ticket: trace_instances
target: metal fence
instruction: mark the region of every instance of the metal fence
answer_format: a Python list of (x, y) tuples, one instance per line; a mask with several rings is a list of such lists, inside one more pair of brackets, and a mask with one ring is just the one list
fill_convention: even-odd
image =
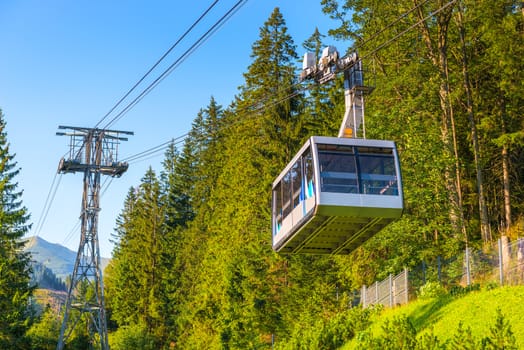
[(457, 286), (465, 287), (474, 284), (484, 284), (495, 283), (499, 285), (513, 285), (524, 284), (524, 237), (511, 242), (507, 237), (502, 237), (493, 246), (478, 250), (466, 248), (464, 252), (455, 257), (448, 259), (438, 257), (431, 261), (424, 261), (416, 268), (409, 270), (405, 269), (396, 276), (391, 275), (382, 281), (378, 281), (369, 287), (363, 286), (361, 292), (360, 300), (363, 307), (379, 304), (389, 307), (407, 303), (411, 299), (415, 298), (420, 287), (430, 281), (437, 281), (448, 289)]
[(409, 300), (409, 279), (408, 277), (409, 273), (407, 269), (404, 269), (404, 271), (394, 277), (391, 273), (388, 278), (380, 282), (376, 282), (370, 287), (363, 286), (361, 293), (361, 302), (364, 308), (365, 306), (381, 304), (385, 306), (392, 307), (398, 305), (407, 303)]

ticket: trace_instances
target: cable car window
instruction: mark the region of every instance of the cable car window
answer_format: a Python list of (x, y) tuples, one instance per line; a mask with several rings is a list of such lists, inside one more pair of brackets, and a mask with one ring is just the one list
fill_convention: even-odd
[(303, 198), (301, 195), (302, 181), (302, 174), (301, 159), (299, 158), (295, 164), (291, 167), (290, 173), (292, 184), (293, 208), (297, 207)]
[(314, 169), (312, 156), (310, 148), (304, 154), (303, 158), (304, 160), (304, 182), (305, 186), (304, 191), (305, 199), (313, 197), (314, 193)]
[(396, 174), (395, 162), (393, 153), (391, 149), (381, 148), (371, 148), (359, 147), (358, 152), (359, 166), (361, 182), (361, 189), (363, 194), (390, 195), (398, 195), (398, 186)]
[(351, 146), (333, 145), (318, 144), (318, 152), (320, 169), (321, 187), (321, 192), (352, 193), (358, 193), (358, 181), (355, 155)]
[(282, 198), (283, 216), (284, 218), (290, 213), (292, 209), (291, 204), (291, 176), (289, 171), (282, 179)]
[(274, 230), (273, 234), (275, 235), (279, 231), (282, 226), (283, 215), (282, 200), (282, 188), (281, 183), (278, 183), (273, 191), (274, 209), (275, 221), (274, 226)]

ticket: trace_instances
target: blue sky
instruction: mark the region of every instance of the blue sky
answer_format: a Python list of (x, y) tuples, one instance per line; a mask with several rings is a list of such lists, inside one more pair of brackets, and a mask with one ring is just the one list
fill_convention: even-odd
[[(7, 123), (8, 140), (22, 174), (16, 179), (23, 192), (23, 202), (30, 212), (34, 228), (32, 232), (49, 241), (62, 244), (76, 251), (78, 247), (79, 229), (73, 232), (79, 218), (82, 192), (82, 174), (66, 174), (56, 178), (60, 183), (44, 224), (39, 232), (35, 232), (60, 159), (68, 150), (68, 137), (55, 136), (58, 125), (93, 127), (211, 4), (213, 0), (199, 1), (142, 1), (0, 0), (0, 105)], [(251, 46), (259, 37), (259, 30), (276, 6), (280, 8), (300, 56), (305, 52), (300, 45), (318, 28), (324, 34), (337, 25), (321, 12), (320, 0), (287, 1), (249, 0), (212, 36), (138, 104), (111, 128), (135, 132), (120, 148), (120, 158), (131, 156), (186, 133), (199, 110), (207, 106), (212, 95), (224, 108), (228, 106), (244, 80), (243, 75), (251, 61)], [(109, 239), (129, 188), (137, 185), (149, 166), (159, 173), (163, 154), (131, 164), (128, 172), (113, 181), (101, 199), (99, 233), (101, 256), (110, 257), (112, 248)], [(157, 77), (238, 1), (234, 0), (220, 0), (202, 23), (170, 54), (148, 82)], [(347, 50), (343, 43), (335, 43), (341, 52)]]

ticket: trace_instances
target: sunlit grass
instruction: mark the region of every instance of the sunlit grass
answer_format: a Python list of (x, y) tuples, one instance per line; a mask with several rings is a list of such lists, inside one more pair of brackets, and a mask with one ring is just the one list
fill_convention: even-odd
[[(481, 339), (489, 334), (491, 328), (495, 323), (498, 309), (500, 309), (505, 319), (509, 322), (512, 331), (516, 338), (518, 347), (524, 349), (524, 285), (514, 287), (503, 287), (490, 290), (473, 291), (463, 296), (454, 296), (446, 295), (436, 298), (414, 301), (405, 306), (385, 310), (374, 318), (372, 325), (365, 331), (379, 337), (383, 331), (382, 327), (387, 320), (392, 320), (396, 317), (408, 317), (418, 332), (419, 336), (427, 332), (432, 332), (442, 342), (449, 340), (457, 333), (458, 326), (461, 322), (463, 329), (470, 328), (473, 339)], [(357, 349), (355, 339), (345, 345), (342, 349)]]

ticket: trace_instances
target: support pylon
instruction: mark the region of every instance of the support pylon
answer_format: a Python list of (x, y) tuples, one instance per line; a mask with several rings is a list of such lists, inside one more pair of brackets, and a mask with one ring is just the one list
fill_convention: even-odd
[(133, 135), (132, 132), (79, 127), (59, 126), (59, 129), (70, 129), (70, 132), (56, 132), (60, 136), (70, 136), (70, 149), (68, 159), (61, 158), (58, 169), (58, 173), (73, 173), (84, 172), (81, 220), (81, 234), (79, 246), (69, 287), (61, 329), (57, 346), (57, 350), (62, 350), (75, 327), (84, 315), (87, 320), (91, 346), (104, 350), (109, 350), (102, 272), (100, 260), (98, 233), (98, 214), (100, 210), (99, 196), (101, 175), (109, 175), (113, 177), (119, 177), (128, 169), (128, 164), (117, 160), (118, 146), (121, 141), (128, 141), (119, 134)]

